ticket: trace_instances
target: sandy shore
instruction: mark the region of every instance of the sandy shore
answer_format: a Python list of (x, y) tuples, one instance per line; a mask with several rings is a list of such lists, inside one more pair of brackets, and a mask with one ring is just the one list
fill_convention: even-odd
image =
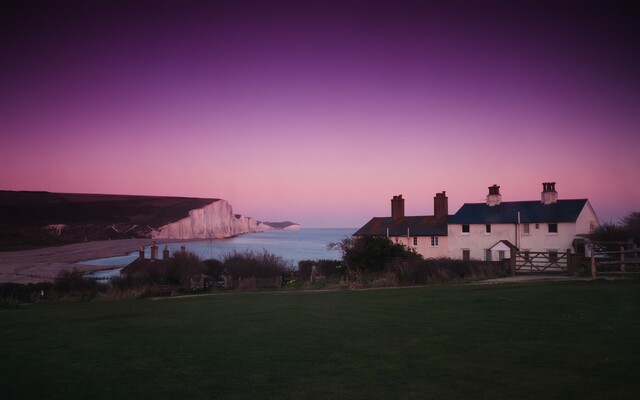
[(86, 265), (79, 262), (100, 258), (126, 255), (137, 250), (142, 246), (147, 246), (153, 243), (153, 239), (122, 239), (81, 243), (22, 251), (0, 252), (0, 282), (9, 282), (26, 284), (44, 281), (51, 281), (61, 270), (71, 270), (75, 268), (82, 271), (88, 272), (105, 269), (105, 266)]

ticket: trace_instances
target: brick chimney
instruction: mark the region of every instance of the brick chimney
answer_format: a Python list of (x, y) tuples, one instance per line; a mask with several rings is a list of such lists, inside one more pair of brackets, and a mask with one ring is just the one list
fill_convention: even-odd
[(555, 188), (555, 182), (544, 182), (543, 185), (543, 190), (541, 194), (541, 202), (545, 205), (555, 204), (558, 199), (558, 194)]
[(434, 198), (434, 214), (435, 218), (446, 218), (448, 215), (448, 198), (445, 191), (436, 194)]
[(163, 260), (169, 260), (170, 256), (170, 252), (168, 248), (168, 244), (167, 246), (166, 244), (163, 250)]
[(153, 245), (151, 247), (151, 261), (155, 261), (157, 259), (158, 255), (158, 247), (154, 242)]
[(493, 207), (493, 206), (500, 205), (502, 198), (502, 197), (499, 191), (500, 187), (495, 184), (487, 189), (489, 189), (489, 194), (487, 195), (486, 202), (488, 206)]
[(404, 200), (401, 195), (393, 196), (393, 197), (391, 201), (391, 212), (392, 220), (396, 221), (397, 220), (404, 217)]
[(140, 259), (144, 259), (145, 257), (145, 252), (143, 247), (141, 246), (139, 250), (139, 257)]

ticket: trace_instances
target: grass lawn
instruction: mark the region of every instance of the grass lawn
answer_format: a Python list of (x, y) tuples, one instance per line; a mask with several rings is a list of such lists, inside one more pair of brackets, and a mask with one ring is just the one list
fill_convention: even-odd
[(236, 399), (257, 398), (354, 399), (636, 399), (640, 390), (640, 281), (597, 281), (485, 286), (450, 286), (362, 291), (249, 293), (152, 301), (148, 299), (99, 303), (41, 304), (0, 311), (0, 399), (142, 399), (213, 398)]

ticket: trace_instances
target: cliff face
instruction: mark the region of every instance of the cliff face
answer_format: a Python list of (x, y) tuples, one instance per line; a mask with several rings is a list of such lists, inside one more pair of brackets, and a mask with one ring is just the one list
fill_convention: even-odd
[(234, 214), (231, 205), (225, 200), (218, 200), (201, 208), (190, 211), (188, 217), (182, 219), (175, 222), (169, 223), (151, 232), (152, 239), (197, 239), (220, 238), (230, 237), (245, 233), (261, 232), (272, 228), (257, 221), (253, 218)]

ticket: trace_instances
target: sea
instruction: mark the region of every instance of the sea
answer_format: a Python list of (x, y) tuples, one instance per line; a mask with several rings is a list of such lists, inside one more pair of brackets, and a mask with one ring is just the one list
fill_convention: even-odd
[[(185, 246), (187, 251), (194, 253), (204, 260), (209, 259), (222, 259), (225, 255), (235, 251), (239, 252), (248, 251), (261, 252), (265, 251), (281, 257), (293, 268), (297, 267), (297, 263), (302, 260), (329, 259), (341, 259), (340, 251), (327, 249), (327, 245), (332, 242), (337, 242), (346, 237), (350, 237), (358, 229), (354, 228), (307, 228), (298, 230), (275, 230), (257, 233), (245, 234), (229, 239), (196, 240), (187, 242), (173, 243), (165, 243), (171, 253), (180, 250), (181, 246)], [(120, 269), (136, 259), (140, 254), (136, 251), (124, 256), (111, 257), (78, 262), (82, 264), (105, 266), (105, 269), (88, 274), (87, 277), (95, 279), (108, 279), (119, 274)], [(159, 256), (161, 257), (165, 244), (160, 239), (157, 243)], [(150, 246), (145, 248), (145, 257), (150, 258)]]

